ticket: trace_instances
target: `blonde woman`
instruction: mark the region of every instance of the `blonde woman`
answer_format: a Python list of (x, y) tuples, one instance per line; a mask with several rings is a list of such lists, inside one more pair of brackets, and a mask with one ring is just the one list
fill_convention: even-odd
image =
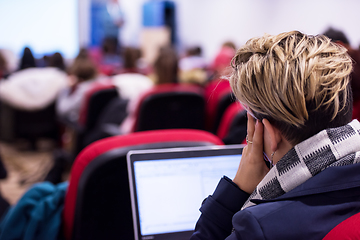
[[(221, 179), (215, 192), (204, 201), (201, 208), (202, 215), (198, 221), (192, 239), (293, 239), (321, 239), (334, 227), (347, 218), (360, 211), (360, 124), (357, 120), (351, 121), (352, 109), (352, 95), (349, 83), (349, 75), (352, 69), (352, 62), (344, 47), (331, 42), (326, 36), (311, 36), (295, 31), (272, 36), (268, 35), (250, 40), (238, 50), (232, 61), (233, 72), (230, 78), (231, 87), (238, 99), (248, 111), (248, 130), (247, 143), (236, 176), (231, 180), (226, 177)], [(269, 161), (272, 167), (268, 168), (264, 160)]]

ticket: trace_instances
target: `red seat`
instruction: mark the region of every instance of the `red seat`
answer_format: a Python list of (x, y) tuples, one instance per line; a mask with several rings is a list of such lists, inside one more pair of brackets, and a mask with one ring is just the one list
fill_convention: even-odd
[(172, 129), (176, 128), (197, 129), (204, 129), (205, 107), (204, 97), (202, 88), (198, 86), (189, 84), (163, 84), (155, 87), (144, 95), (140, 100), (136, 110), (135, 111), (135, 122), (132, 129), (133, 132), (160, 129)]
[(233, 95), (232, 90), (228, 81), (221, 79), (217, 79), (219, 80), (214, 80), (209, 83), (205, 88), (206, 115), (206, 130), (216, 133), (221, 119), (224, 112), (228, 106), (236, 100), (235, 96)]
[(324, 240), (351, 240), (360, 239), (360, 213), (357, 213), (340, 223), (331, 230), (323, 239)]
[(105, 81), (107, 82), (94, 83), (92, 87), (86, 92), (80, 111), (79, 120), (79, 125), (86, 127), (91, 127), (94, 123), (94, 119), (98, 116), (100, 112), (106, 104), (112, 100), (113, 98), (118, 97), (118, 93), (115, 86), (109, 81)]
[(79, 154), (74, 163), (71, 172), (69, 185), (65, 200), (63, 215), (64, 231), (66, 239), (133, 239), (133, 231), (130, 196), (128, 181), (126, 155), (129, 150), (159, 148), (211, 145), (223, 145), (222, 141), (217, 137), (210, 133), (201, 130), (181, 129), (165, 130), (147, 131), (112, 137), (100, 140), (88, 146)]
[(219, 125), (216, 135), (221, 139), (225, 138), (228, 135), (229, 131), (229, 130), (237, 115), (243, 111), (245, 110), (239, 102), (234, 102), (228, 107), (224, 113)]
[(84, 139), (88, 133), (92, 131), (96, 126), (98, 120), (106, 106), (114, 99), (119, 97), (118, 91), (114, 85), (109, 81), (103, 81), (105, 82), (94, 83), (90, 89), (86, 93), (84, 97), (82, 106), (81, 106), (78, 123), (76, 126), (70, 126), (70, 128), (74, 128), (76, 137), (75, 136), (76, 141), (72, 151), (75, 155), (81, 151), (85, 146), (86, 139)]

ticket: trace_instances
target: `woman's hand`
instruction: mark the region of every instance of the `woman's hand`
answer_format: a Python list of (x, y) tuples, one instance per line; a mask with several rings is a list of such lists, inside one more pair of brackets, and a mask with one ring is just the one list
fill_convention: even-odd
[(234, 183), (238, 185), (240, 189), (250, 194), (254, 191), (256, 187), (263, 178), (268, 173), (269, 169), (266, 165), (263, 154), (264, 134), (264, 126), (259, 120), (255, 120), (248, 112), (247, 117), (248, 117), (247, 130), (248, 135), (247, 136), (248, 144), (243, 150), (242, 157), (236, 174), (233, 180)]

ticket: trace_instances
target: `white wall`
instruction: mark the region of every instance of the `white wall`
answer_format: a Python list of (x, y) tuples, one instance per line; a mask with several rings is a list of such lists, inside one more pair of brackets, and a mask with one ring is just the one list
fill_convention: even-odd
[(81, 47), (85, 47), (89, 45), (90, 41), (90, 20), (91, 22), (90, 15), (90, 0), (78, 0), (78, 18), (79, 30), (78, 34), (79, 40), (79, 46)]
[(78, 6), (74, 0), (10, 0), (0, 0), (0, 48), (4, 48), (12, 51), (17, 55), (22, 54), (24, 46), (29, 46), (32, 50), (35, 56), (40, 57), (44, 54), (49, 54), (59, 50), (65, 57), (72, 57), (76, 55), (78, 51), (78, 37), (77, 12)]
[[(245, 43), (249, 38), (263, 35), (264, 33), (275, 34), (286, 31), (295, 30), (299, 30), (309, 34), (318, 34), (324, 32), (328, 26), (332, 26), (342, 29), (348, 37), (352, 46), (358, 47), (360, 43), (360, 33), (358, 24), (360, 23), (360, 13), (359, 15), (360, 4), (360, 0), (304, 0), (300, 1), (290, 0), (175, 0), (177, 7), (178, 36), (182, 46), (200, 44), (203, 48), (205, 56), (210, 59), (214, 56), (223, 42), (227, 40), (232, 40), (239, 46)], [(142, 22), (141, 9), (145, 0), (120, 0), (126, 15), (126, 24), (122, 32), (122, 37), (124, 44), (137, 44)]]

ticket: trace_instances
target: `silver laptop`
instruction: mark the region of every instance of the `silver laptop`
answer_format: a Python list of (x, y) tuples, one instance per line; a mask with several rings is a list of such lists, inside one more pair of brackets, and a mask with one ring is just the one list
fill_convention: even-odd
[(134, 226), (134, 230), (135, 240), (142, 240), (149, 239), (160, 240), (164, 239), (178, 240), (189, 239), (194, 230), (197, 221), (200, 215), (199, 209), (203, 200), (214, 191), (220, 179), (225, 175), (231, 178), (235, 176), (241, 157), (244, 145), (227, 145), (225, 146), (216, 146), (194, 147), (151, 150), (144, 150), (130, 151), (127, 156), (130, 188)]

